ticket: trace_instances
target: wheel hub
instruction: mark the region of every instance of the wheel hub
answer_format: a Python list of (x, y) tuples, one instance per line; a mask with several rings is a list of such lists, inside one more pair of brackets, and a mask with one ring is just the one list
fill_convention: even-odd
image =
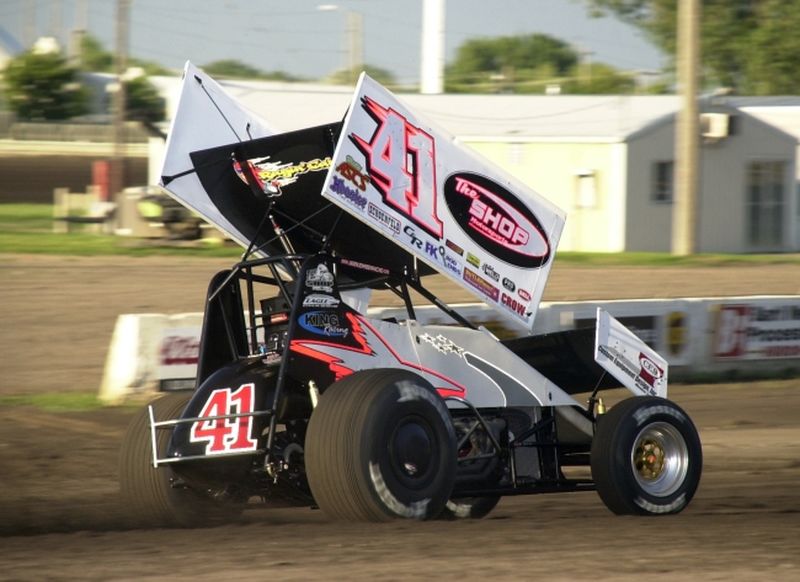
[(430, 466), (432, 453), (432, 442), (431, 437), (427, 430), (417, 422), (409, 421), (404, 423), (395, 430), (392, 440), (392, 455), (395, 461), (395, 465), (403, 476), (413, 479), (418, 478), (426, 474)]
[(647, 493), (656, 497), (666, 497), (678, 490), (688, 474), (689, 459), (688, 446), (683, 436), (675, 426), (664, 422), (656, 422), (645, 426), (635, 438), (631, 452), (631, 465), (636, 483)]

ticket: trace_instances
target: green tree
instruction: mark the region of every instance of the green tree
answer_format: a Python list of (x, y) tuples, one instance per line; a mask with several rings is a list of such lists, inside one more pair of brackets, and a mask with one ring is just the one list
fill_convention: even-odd
[(90, 72), (114, 72), (114, 58), (111, 52), (106, 51), (98, 39), (91, 35), (86, 34), (82, 38), (80, 44), (80, 51), (81, 69)]
[(126, 95), (126, 119), (134, 121), (139, 121), (147, 123), (154, 123), (164, 120), (165, 116), (165, 103), (163, 98), (159, 94), (155, 87), (150, 83), (146, 77), (142, 76), (133, 79), (125, 83)]
[(397, 84), (394, 75), (389, 71), (380, 67), (369, 65), (363, 65), (351, 70), (343, 69), (336, 71), (324, 80), (330, 84), (345, 85), (352, 85), (356, 83), (361, 72), (364, 71), (371, 77), (384, 86), (391, 87)]
[(544, 93), (549, 86), (557, 85), (562, 93), (629, 93), (635, 89), (635, 80), (630, 76), (621, 73), (611, 66), (601, 63), (585, 64), (579, 63), (579, 53), (564, 41), (542, 34), (472, 39), (459, 46), (455, 60), (446, 69), (445, 84), (447, 92), (528, 93)]
[(504, 91), (510, 86), (518, 83), (527, 84), (538, 81), (546, 82), (546, 77), (555, 77), (564, 75), (579, 62), (579, 54), (565, 42), (543, 34), (469, 39), (458, 48), (455, 60), (446, 68), (445, 81), (448, 86), (457, 90), (459, 86), (476, 84), (488, 87), (494, 86), (497, 90)]
[(205, 65), (201, 68), (208, 74), (220, 78), (228, 78), (251, 79), (283, 81), (290, 82), (299, 80), (299, 78), (281, 71), (266, 72), (241, 61), (233, 59), (222, 59)]
[[(114, 73), (116, 69), (114, 54), (106, 50), (98, 39), (91, 35), (84, 35), (81, 41), (81, 62), (80, 66), (81, 70), (88, 72), (99, 72)], [(167, 75), (171, 72), (158, 63), (137, 58), (133, 57), (128, 58), (128, 66), (142, 68), (147, 75)]]
[(636, 88), (636, 81), (631, 75), (621, 73), (611, 66), (601, 63), (579, 65), (570, 70), (569, 76), (561, 85), (561, 92), (568, 94), (624, 94), (633, 93)]
[(88, 111), (88, 92), (78, 81), (76, 70), (69, 66), (65, 58), (57, 53), (36, 53), (28, 51), (11, 60), (4, 71), (4, 87), (6, 100), (10, 109), (21, 119), (30, 120), (62, 120), (84, 114)]
[[(795, 63), (800, 52), (800, 40), (796, 32), (800, 23), (800, 3), (786, 0), (702, 0), (701, 44), (702, 63), (706, 86), (723, 85), (741, 93), (758, 94), (800, 93), (800, 77), (796, 73)], [(644, 30), (655, 44), (674, 57), (676, 48), (677, 0), (585, 0), (594, 14), (601, 15), (612, 13)]]

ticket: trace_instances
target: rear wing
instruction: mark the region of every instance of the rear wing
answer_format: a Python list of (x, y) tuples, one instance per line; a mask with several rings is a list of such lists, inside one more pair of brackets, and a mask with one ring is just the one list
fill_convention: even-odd
[(531, 330), (565, 220), (563, 212), (531, 189), (467, 148), (408, 108), (374, 80), (362, 73), (347, 115), (322, 192), (324, 196), (451, 280), (526, 328)]

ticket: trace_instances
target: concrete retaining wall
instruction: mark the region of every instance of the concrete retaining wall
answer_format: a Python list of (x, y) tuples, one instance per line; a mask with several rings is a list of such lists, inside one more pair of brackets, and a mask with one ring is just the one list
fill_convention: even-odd
[[(646, 300), (542, 303), (536, 321), (536, 334), (547, 333), (594, 325), (595, 309), (601, 306), (631, 329), (669, 361), (671, 380), (728, 374), (750, 375), (775, 374), (800, 374), (800, 296), (774, 297), (692, 298), (668, 300)], [(99, 398), (108, 403), (118, 403), (131, 396), (144, 395), (163, 389), (192, 387), (197, 359), (202, 313), (176, 315), (128, 314), (119, 316), (112, 339)], [(483, 304), (465, 304), (453, 307), (475, 324), (519, 335), (519, 329)], [(449, 323), (449, 317), (435, 307), (416, 309), (417, 320), (424, 323)], [(369, 310), (370, 316), (405, 318), (405, 310), (397, 308), (375, 308)]]

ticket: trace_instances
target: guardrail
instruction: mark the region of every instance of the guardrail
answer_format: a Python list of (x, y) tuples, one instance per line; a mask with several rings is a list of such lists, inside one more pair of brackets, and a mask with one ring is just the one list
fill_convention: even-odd
[[(662, 300), (587, 301), (579, 302), (544, 302), (540, 306), (536, 322), (536, 333), (548, 333), (594, 325), (596, 307), (602, 307), (632, 330), (670, 362), (670, 380), (702, 379), (735, 375), (800, 375), (800, 296), (761, 296), (757, 297), (689, 298)], [(127, 314), (119, 316), (112, 338), (100, 391), (100, 399), (113, 405), (133, 396), (144, 396), (158, 391), (193, 387), (202, 319), (202, 313), (175, 315), (147, 314)], [(517, 334), (518, 328), (483, 304), (463, 304), (454, 307), (474, 323)], [(421, 323), (451, 323), (446, 315), (434, 307), (418, 307), (415, 314)], [(403, 308), (371, 308), (368, 315), (379, 318), (406, 317)]]

